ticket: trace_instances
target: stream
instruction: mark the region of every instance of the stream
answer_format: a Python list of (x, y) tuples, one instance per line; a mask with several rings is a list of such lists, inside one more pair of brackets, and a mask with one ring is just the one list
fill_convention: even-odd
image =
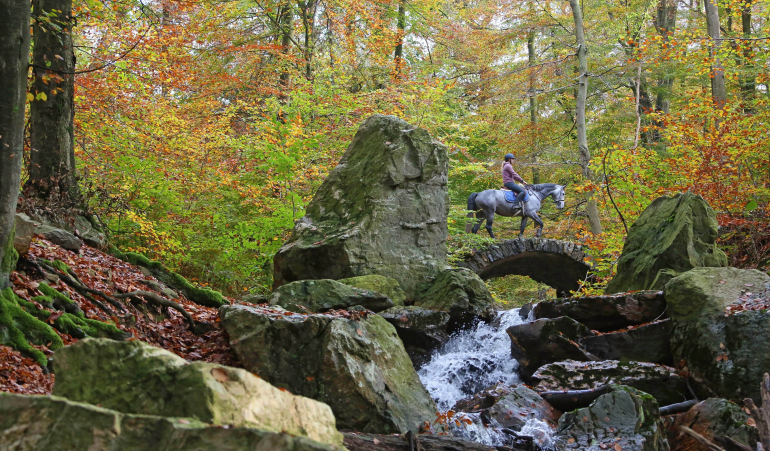
[[(498, 312), (497, 318), (490, 323), (480, 323), (469, 329), (457, 332), (439, 349), (434, 352), (430, 360), (418, 372), (419, 377), (434, 400), (440, 412), (445, 412), (451, 409), (457, 401), (469, 397), (486, 388), (499, 383), (509, 385), (521, 382), (517, 372), (518, 362), (511, 357), (511, 342), (505, 330), (511, 326), (532, 321), (532, 317), (523, 320), (519, 314), (519, 309)], [(462, 422), (460, 426), (451, 425), (450, 431), (453, 435), (492, 446), (505, 446), (512, 439), (493, 424), (486, 426), (482, 423), (479, 414), (468, 414), (458, 413), (456, 418), (466, 418), (472, 422), (469, 426)], [(550, 447), (552, 430), (544, 421), (530, 420), (518, 433), (533, 436), (538, 444), (544, 447)]]

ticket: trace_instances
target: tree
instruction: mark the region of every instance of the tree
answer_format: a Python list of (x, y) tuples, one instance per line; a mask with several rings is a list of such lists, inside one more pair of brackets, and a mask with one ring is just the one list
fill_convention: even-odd
[(725, 74), (724, 69), (719, 59), (718, 52), (720, 45), (720, 19), (716, 0), (705, 0), (704, 3), (705, 8), (708, 34), (712, 41), (709, 45), (711, 50), (710, 54), (713, 61), (712, 66), (711, 80), (712, 96), (716, 107), (721, 108), (725, 106), (726, 98)]
[(18, 199), (23, 150), (24, 121), (29, 47), (30, 43), (29, 24), (30, 10), (28, 1), (23, 0), (0, 0), (0, 17), (4, 18), (0, 26), (0, 96), (0, 161), (0, 290), (9, 284), (9, 275), (15, 264), (16, 254), (13, 247), (15, 214)]

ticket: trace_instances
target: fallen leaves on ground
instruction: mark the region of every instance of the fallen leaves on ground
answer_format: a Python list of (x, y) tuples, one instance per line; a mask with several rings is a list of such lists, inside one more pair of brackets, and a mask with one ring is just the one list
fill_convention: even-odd
[(23, 356), (17, 351), (9, 347), (0, 345), (0, 391), (5, 392), (21, 394), (50, 394), (51, 392), (54, 380), (54, 375), (50, 374), (44, 374), (42, 370), (34, 360)]

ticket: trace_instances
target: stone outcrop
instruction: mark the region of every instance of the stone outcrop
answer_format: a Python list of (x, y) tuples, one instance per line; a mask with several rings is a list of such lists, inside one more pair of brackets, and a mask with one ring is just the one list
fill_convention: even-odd
[(763, 374), (770, 371), (770, 311), (766, 308), (770, 297), (770, 276), (756, 270), (742, 270), (734, 268), (696, 268), (673, 279), (666, 285), (665, 292), (670, 316), (675, 323), (671, 336), (671, 345), (674, 361), (698, 383), (696, 389), (701, 397), (717, 396), (741, 403), (748, 396), (759, 402), (759, 387)]
[(423, 421), (434, 421), (437, 412), (435, 404), (421, 383), (395, 329), (379, 315), (371, 315), (358, 321), (321, 315), (294, 315), (272, 314), (258, 308), (242, 305), (221, 307), (220, 314), (222, 323), (230, 337), (232, 348), (245, 368), (274, 385), (326, 403), (333, 409), (339, 428), (374, 433), (400, 433), (417, 429)]
[(434, 277), (448, 265), (446, 249), (448, 202), (447, 188), (448, 172), (447, 148), (432, 139), (428, 132), (393, 116), (374, 115), (363, 123), (338, 165), (325, 180), (308, 206), (304, 217), (297, 221), (291, 239), (283, 245), (274, 258), (274, 288), (299, 279), (340, 279), (371, 274), (379, 274), (396, 279), (408, 297), (413, 296), (419, 287)]
[(65, 249), (78, 253), (83, 244), (81, 240), (71, 233), (65, 230), (46, 225), (40, 225), (35, 227), (34, 234), (43, 236), (47, 240)]
[(394, 279), (380, 275), (367, 275), (365, 276), (360, 276), (339, 280), (341, 283), (362, 289), (381, 293), (391, 299), (395, 306), (403, 306), (406, 299), (406, 295), (400, 287), (399, 283)]
[(463, 325), (476, 319), (481, 319), (488, 322), (494, 318), (495, 312), (493, 307), (494, 301), (485, 283), (473, 271), (463, 268), (443, 270), (433, 282), (417, 295), (415, 305), (428, 309), (448, 312), (452, 323), (450, 329), (457, 325)]
[(344, 447), (324, 444), (283, 432), (272, 432), (249, 428), (212, 426), (193, 418), (175, 418), (127, 414), (54, 396), (34, 396), (0, 393), (0, 450), (48, 451), (180, 451), (203, 450), (232, 451), (250, 450), (261, 451), (344, 451)]
[(652, 202), (643, 212), (630, 229), (617, 268), (617, 273), (606, 288), (606, 293), (617, 293), (635, 290), (660, 290), (672, 277), (697, 267), (727, 267), (727, 256), (716, 246), (717, 224), (715, 213), (701, 196), (690, 193), (680, 193), (673, 197), (663, 196)]
[(644, 451), (668, 451), (669, 447), (660, 417), (657, 403), (652, 396), (630, 387), (622, 386), (612, 386), (610, 392), (597, 398), (590, 406), (566, 413), (560, 418), (556, 436), (556, 449), (561, 450), (575, 450), (596, 451), (605, 450)]
[(15, 218), (15, 225), (14, 248), (19, 255), (23, 256), (27, 254), (34, 234), (35, 224), (26, 214), (20, 213), (16, 213)]
[(449, 313), (440, 311), (430, 310), (415, 306), (407, 306), (403, 307), (393, 307), (379, 314), (394, 326), (409, 356), (416, 368), (428, 361), (432, 351), (446, 342), (449, 337), (447, 330), (450, 317)]
[[(664, 419), (669, 443), (672, 449), (686, 451), (700, 451), (702, 445), (693, 438), (680, 430), (680, 426), (686, 426), (711, 441), (725, 446), (724, 439), (729, 438), (754, 450), (759, 439), (756, 427), (749, 425), (750, 418), (739, 405), (724, 399), (716, 398), (710, 398), (697, 404), (685, 413)], [(735, 447), (725, 447), (731, 451)]]
[(57, 351), (54, 356), (56, 378), (53, 393), (71, 400), (92, 404), (126, 413), (176, 417), (192, 417), (209, 424), (255, 428), (275, 432), (285, 432), (333, 445), (341, 445), (342, 437), (335, 427), (335, 419), (329, 406), (317, 401), (280, 390), (245, 370), (201, 362), (190, 363), (170, 352), (139, 341), (118, 342), (105, 339), (85, 339)]
[(533, 390), (523, 385), (519, 385), (511, 390), (510, 393), (498, 399), (496, 403), (482, 413), (481, 417), (485, 424), (489, 423), (518, 431), (530, 420), (534, 419), (548, 422), (552, 427), (556, 425), (561, 412), (557, 411)]
[(674, 364), (670, 348), (670, 341), (672, 322), (668, 319), (642, 325), (631, 329), (585, 337), (580, 342), (588, 352), (601, 359), (628, 361), (642, 361), (670, 365)]
[(361, 306), (367, 309), (377, 312), (393, 307), (394, 303), (384, 294), (359, 288), (328, 279), (320, 279), (318, 280), (304, 280), (292, 282), (284, 285), (275, 290), (270, 301), (270, 305), (276, 305), (296, 313), (319, 313), (334, 309), (345, 309), (355, 306)]
[(574, 298), (570, 297), (541, 302), (534, 306), (534, 314), (536, 319), (566, 316), (582, 323), (593, 330), (605, 332), (621, 329), (633, 325), (637, 325), (649, 322), (664, 316), (666, 305), (662, 291), (645, 291), (641, 292)]
[(532, 377), (537, 392), (550, 392), (576, 390), (592, 390), (607, 385), (626, 385), (650, 394), (657, 400), (659, 406), (665, 406), (681, 402), (687, 399), (687, 390), (684, 379), (679, 375), (674, 368), (645, 362), (622, 362), (610, 360), (589, 362), (571, 361), (566, 361), (549, 364), (539, 368)]

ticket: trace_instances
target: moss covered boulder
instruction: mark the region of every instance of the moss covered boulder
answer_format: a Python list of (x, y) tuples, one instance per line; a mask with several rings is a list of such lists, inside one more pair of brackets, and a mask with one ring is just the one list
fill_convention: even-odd
[(367, 275), (343, 279), (339, 280), (339, 282), (358, 288), (381, 293), (385, 295), (391, 299), (395, 306), (403, 306), (406, 299), (406, 295), (396, 280), (382, 275)]
[[(665, 422), (669, 444), (673, 450), (700, 450), (702, 445), (697, 442), (692, 436), (682, 433), (681, 426), (686, 426), (713, 442), (724, 444), (724, 439), (729, 438), (754, 450), (759, 439), (757, 428), (749, 424), (752, 421), (739, 405), (724, 399), (716, 398), (710, 398), (695, 405), (688, 411), (682, 414), (666, 418)], [(734, 446), (726, 449), (736, 449)]]
[(58, 350), (53, 357), (56, 376), (53, 393), (71, 400), (93, 404), (126, 413), (178, 417), (193, 417), (205, 423), (250, 427), (273, 432), (285, 432), (333, 445), (341, 445), (343, 436), (335, 428), (335, 420), (330, 408), (325, 404), (280, 390), (245, 370), (201, 362), (190, 363), (175, 354), (139, 341), (119, 342), (101, 339), (88, 339)]
[(372, 274), (382, 275), (396, 279), (409, 298), (418, 287), (435, 276), (448, 265), (446, 248), (448, 203), (448, 158), (446, 148), (432, 139), (427, 131), (393, 116), (373, 115), (362, 124), (340, 162), (325, 180), (308, 206), (304, 217), (297, 221), (291, 239), (283, 245), (274, 258), (274, 288), (289, 282), (304, 279), (340, 279)]
[(673, 279), (666, 285), (665, 292), (670, 316), (674, 323), (671, 338), (671, 344), (674, 360), (682, 371), (687, 372), (697, 383), (700, 396), (705, 397), (714, 395), (740, 403), (748, 396), (759, 402), (759, 387), (763, 374), (770, 371), (770, 311), (766, 308), (770, 300), (770, 276), (757, 270), (742, 270), (734, 268), (696, 268)]
[(717, 224), (715, 213), (701, 196), (690, 193), (680, 193), (673, 197), (663, 196), (652, 202), (643, 212), (630, 229), (619, 261), (617, 273), (606, 288), (606, 293), (615, 293), (640, 290), (660, 290), (672, 277), (697, 267), (727, 267), (727, 256), (716, 246)]
[(669, 447), (662, 422), (660, 418), (658, 404), (651, 395), (627, 386), (612, 386), (609, 392), (599, 397), (588, 407), (575, 410), (564, 414), (560, 419), (556, 434), (556, 450), (572, 450), (599, 451), (603, 450), (644, 451), (669, 451)]
[(406, 350), (416, 368), (418, 368), (429, 360), (433, 350), (445, 343), (450, 338), (447, 329), (450, 317), (447, 312), (426, 309), (416, 306), (392, 307), (379, 314), (393, 325), (403, 343)]
[(399, 433), (417, 429), (422, 422), (436, 419), (436, 406), (419, 379), (401, 341), (392, 325), (378, 315), (371, 315), (358, 321), (324, 315), (272, 314), (263, 309), (242, 305), (221, 307), (220, 314), (222, 323), (230, 337), (232, 347), (244, 367), (272, 384), (298, 394), (327, 403), (334, 411), (338, 428), (377, 433)]
[(48, 451), (206, 451), (210, 450), (225, 451), (255, 450), (260, 451), (344, 451), (344, 447), (319, 443), (304, 437), (299, 437), (286, 432), (275, 432), (239, 427), (225, 427), (209, 425), (192, 418), (174, 418), (145, 415), (133, 415), (53, 396), (34, 396), (0, 393), (0, 450)]
[(443, 270), (432, 283), (425, 285), (415, 300), (415, 305), (427, 309), (449, 312), (451, 320), (450, 329), (457, 325), (462, 325), (476, 319), (481, 319), (485, 321), (491, 321), (495, 315), (495, 311), (493, 307), (494, 301), (485, 283), (471, 270), (464, 268)]
[(665, 316), (666, 304), (662, 291), (641, 291), (643, 292), (628, 293), (598, 296), (576, 297), (569, 297), (537, 303), (533, 308), (535, 318), (554, 318), (562, 316), (567, 316), (584, 324), (591, 329), (606, 332), (646, 323)]
[(493, 426), (509, 428), (518, 431), (529, 421), (535, 419), (549, 423), (552, 427), (556, 426), (560, 413), (544, 400), (538, 393), (524, 385), (520, 385), (511, 389), (509, 393), (497, 400), (493, 406), (481, 413), (481, 417), (485, 424), (492, 423)]
[(270, 301), (270, 305), (276, 305), (296, 313), (319, 313), (334, 309), (345, 309), (355, 306), (361, 306), (367, 309), (377, 312), (393, 307), (394, 303), (386, 295), (379, 292), (359, 288), (329, 279), (321, 279), (317, 280), (304, 280), (292, 282), (281, 286), (275, 290)]

